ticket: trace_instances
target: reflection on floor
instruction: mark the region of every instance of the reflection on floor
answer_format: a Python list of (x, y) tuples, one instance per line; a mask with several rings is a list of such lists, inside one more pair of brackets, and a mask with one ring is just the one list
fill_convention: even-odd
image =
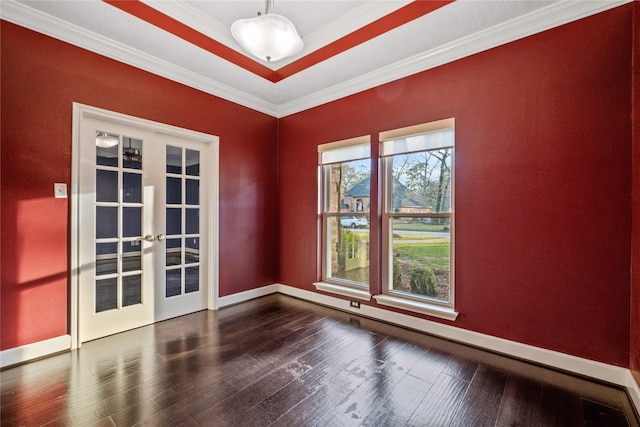
[(29, 425), (126, 426), (139, 425), (230, 426), (403, 426), (639, 426), (625, 391), (411, 331), (279, 295), (272, 295), (214, 312), (203, 311), (87, 343), (75, 351), (2, 371), (1, 425)]

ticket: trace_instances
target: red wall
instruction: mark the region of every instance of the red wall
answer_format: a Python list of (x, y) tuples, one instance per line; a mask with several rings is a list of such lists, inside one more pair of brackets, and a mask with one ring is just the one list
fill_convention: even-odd
[(277, 232), (278, 215), (276, 170), (277, 152), (277, 120), (271, 117), (11, 24), (1, 21), (1, 93), (2, 115), (1, 199), (2, 203), (1, 232), (2, 249), (1, 258), (1, 349), (11, 348), (68, 333), (67, 310), (70, 260), (69, 256), (70, 208), (68, 200), (53, 199), (53, 183), (62, 181), (70, 187), (71, 163), (72, 101), (220, 136), (220, 295), (227, 295), (276, 282), (278, 269)]
[(632, 262), (631, 301), (631, 333), (630, 360), (629, 365), (639, 385), (640, 385), (640, 3), (634, 1), (634, 40), (633, 73), (633, 142), (633, 173), (632, 196), (633, 227), (632, 236)]
[[(633, 231), (631, 217), (631, 93), (635, 93), (634, 122), (640, 124), (638, 80), (631, 85), (631, 15), (640, 23), (640, 7), (634, 3), (280, 120), (279, 162), (277, 155), (276, 119), (2, 21), (1, 68), (1, 283), (1, 350), (68, 333), (69, 201), (52, 198), (53, 182), (70, 182), (71, 146), (71, 105), (74, 101), (221, 136), (220, 230), (221, 236), (220, 295), (228, 295), (277, 281), (310, 290), (317, 277), (317, 144), (371, 133), (374, 141), (380, 131), (448, 117), (457, 117), (456, 307), (461, 314), (455, 326), (621, 366), (631, 366), (640, 383), (640, 273), (629, 264), (640, 265), (639, 162), (633, 163)], [(379, 252), (372, 253), (374, 289), (379, 289)], [(640, 151), (638, 133), (633, 135), (634, 159)], [(379, 224), (374, 221), (372, 243), (379, 239)], [(634, 40), (640, 40), (636, 23)], [(634, 63), (639, 70), (637, 48)]]
[[(620, 366), (629, 366), (630, 287), (631, 93), (632, 5), (627, 5), (282, 119), (280, 123), (280, 178), (281, 222), (280, 282), (309, 290), (317, 279), (317, 231), (317, 144), (368, 134), (375, 142), (380, 131), (451, 117), (456, 117), (456, 308), (460, 315), (454, 326)], [(372, 262), (378, 270), (380, 252), (372, 252)], [(377, 237), (380, 224), (374, 221), (371, 229)]]

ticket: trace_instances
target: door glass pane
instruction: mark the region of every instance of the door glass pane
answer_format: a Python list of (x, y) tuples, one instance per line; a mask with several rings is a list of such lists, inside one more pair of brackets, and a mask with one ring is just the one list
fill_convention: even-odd
[(142, 275), (138, 274), (139, 275), (127, 276), (123, 276), (122, 281), (122, 307), (128, 306), (141, 303)]
[(182, 174), (182, 150), (180, 147), (168, 146), (166, 148), (166, 172), (176, 174)]
[(96, 275), (103, 275), (117, 273), (117, 242), (112, 242), (108, 243), (96, 243)]
[(142, 169), (142, 140), (137, 139), (128, 137), (123, 137), (123, 167), (130, 169), (135, 169), (139, 170)]
[(123, 202), (128, 203), (142, 203), (142, 175), (134, 173), (123, 173)]
[(185, 239), (185, 247), (186, 245), (185, 254), (185, 262), (186, 264), (199, 262), (199, 237), (190, 237)]
[(179, 239), (166, 239), (166, 266), (182, 265), (182, 252), (181, 243), (182, 239), (178, 238)]
[(123, 222), (122, 233), (123, 237), (136, 237), (142, 235), (141, 230), (142, 208), (138, 207), (123, 207)]
[(111, 134), (105, 132), (97, 132), (96, 141), (96, 165), (118, 167), (118, 163), (119, 135)]
[(166, 235), (174, 235), (181, 234), (182, 227), (181, 226), (182, 221), (181, 208), (166, 208)]
[(118, 171), (96, 170), (96, 202), (118, 202)]
[(180, 178), (166, 177), (166, 204), (182, 204), (182, 179)]
[(186, 179), (186, 205), (199, 205), (199, 180)]
[(142, 270), (141, 258), (142, 254), (142, 246), (140, 241), (130, 241), (128, 242), (123, 242), (122, 272), (135, 271)]
[(186, 229), (185, 234), (195, 234), (199, 233), (199, 209), (186, 209)]
[(96, 293), (95, 310), (97, 313), (117, 308), (117, 278), (108, 278), (110, 279), (98, 280), (96, 282)]
[(193, 176), (199, 176), (200, 164), (200, 152), (195, 150), (186, 149), (186, 174)]
[(185, 293), (195, 292), (199, 291), (199, 269), (198, 265), (193, 267), (189, 267), (185, 268)]
[(182, 288), (181, 279), (181, 269), (176, 269), (166, 271), (166, 283), (165, 296), (168, 297), (176, 296), (181, 294), (181, 286)]
[(112, 207), (96, 206), (96, 238), (116, 238), (118, 229), (118, 207)]

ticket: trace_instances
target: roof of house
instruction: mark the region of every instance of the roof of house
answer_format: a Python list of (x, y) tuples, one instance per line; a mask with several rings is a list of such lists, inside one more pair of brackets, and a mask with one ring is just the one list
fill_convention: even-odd
[[(417, 195), (409, 189), (398, 180), (394, 178), (394, 207), (398, 207), (402, 206), (407, 207), (428, 207), (426, 203)], [(354, 197), (370, 197), (370, 177), (367, 177), (346, 191), (345, 194)]]
[(355, 185), (350, 189), (346, 191), (346, 195), (354, 197), (370, 197), (370, 177), (367, 177)]
[(394, 179), (394, 207), (428, 207), (426, 203), (418, 196), (398, 181)]

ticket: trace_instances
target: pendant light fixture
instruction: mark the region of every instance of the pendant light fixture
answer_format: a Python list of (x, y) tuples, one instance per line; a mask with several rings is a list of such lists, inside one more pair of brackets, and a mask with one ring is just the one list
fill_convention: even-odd
[(104, 148), (110, 148), (118, 145), (119, 141), (118, 137), (116, 135), (110, 134), (106, 132), (96, 131), (96, 140), (95, 142), (97, 147)]
[(281, 15), (269, 12), (273, 7), (273, 0), (266, 0), (266, 7), (265, 14), (258, 13), (258, 17), (247, 19), (241, 19), (233, 23), (231, 27), (231, 33), (234, 38), (242, 47), (246, 51), (262, 60), (269, 62), (274, 62), (286, 57), (292, 56), (300, 52), (303, 47), (303, 42), (294, 25), (289, 19)]

